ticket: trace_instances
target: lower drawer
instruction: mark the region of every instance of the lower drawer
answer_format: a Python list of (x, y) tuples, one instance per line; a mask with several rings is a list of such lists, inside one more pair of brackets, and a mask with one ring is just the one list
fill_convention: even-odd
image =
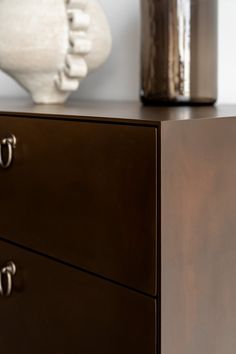
[[(155, 354), (156, 348), (156, 301), (148, 297), (105, 281), (43, 257), (4, 242), (0, 242), (0, 264), (3, 268), (9, 260), (16, 264), (16, 274), (12, 276), (6, 272), (1, 278), (3, 285), (4, 295), (0, 295), (0, 348), (2, 353), (7, 354), (91, 354), (127, 354)], [(8, 289), (12, 277), (12, 289), (10, 297), (5, 295)]]

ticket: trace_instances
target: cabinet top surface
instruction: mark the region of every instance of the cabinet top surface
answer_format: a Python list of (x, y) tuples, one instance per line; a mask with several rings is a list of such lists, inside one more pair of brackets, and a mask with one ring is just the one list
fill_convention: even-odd
[(236, 117), (236, 105), (203, 106), (195, 107), (144, 107), (140, 102), (123, 102), (119, 101), (115, 102), (107, 101), (81, 101), (70, 100), (64, 105), (34, 105), (30, 99), (16, 98), (0, 98), (0, 115), (9, 115), (29, 117), (52, 118), (60, 119), (87, 120), (108, 122), (145, 125), (158, 125), (162, 122), (175, 121), (181, 121), (197, 119), (210, 119), (232, 117)]

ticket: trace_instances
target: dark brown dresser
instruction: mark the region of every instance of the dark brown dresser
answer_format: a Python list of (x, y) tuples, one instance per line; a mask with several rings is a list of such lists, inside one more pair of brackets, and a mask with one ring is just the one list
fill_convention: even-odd
[(23, 100), (0, 100), (0, 354), (225, 354), (235, 354), (236, 344), (236, 120), (236, 107), (144, 108), (137, 103), (88, 102), (76, 103), (72, 101), (64, 106), (35, 106)]

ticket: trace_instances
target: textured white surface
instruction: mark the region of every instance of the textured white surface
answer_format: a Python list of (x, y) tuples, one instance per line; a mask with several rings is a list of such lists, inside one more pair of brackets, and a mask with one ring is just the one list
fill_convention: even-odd
[[(96, 69), (107, 59), (111, 48), (111, 35), (107, 21), (101, 6), (97, 0), (39, 0), (25, 0), (22, 7), (22, 0), (0, 0), (0, 67), (30, 93), (36, 103), (57, 103), (65, 101), (70, 92), (77, 90), (82, 79), (86, 76), (87, 72)], [(82, 70), (76, 70), (76, 66), (82, 65)], [(83, 60), (71, 60), (68, 55), (74, 58)]]
[[(113, 38), (113, 51), (107, 63), (93, 73), (82, 83), (78, 92), (72, 96), (84, 99), (110, 99), (117, 100), (128, 99), (133, 100), (138, 99), (139, 93), (139, 73), (140, 69), (139, 64), (139, 30), (140, 26), (139, 15), (139, 0), (100, 0), (101, 3), (108, 17), (109, 22), (111, 26)], [(236, 0), (219, 0), (219, 102), (232, 103), (236, 103), (236, 48), (235, 44), (236, 23), (235, 19), (236, 9)], [(0, 73), (0, 96), (25, 96), (24, 91), (12, 80), (6, 77), (5, 73)]]

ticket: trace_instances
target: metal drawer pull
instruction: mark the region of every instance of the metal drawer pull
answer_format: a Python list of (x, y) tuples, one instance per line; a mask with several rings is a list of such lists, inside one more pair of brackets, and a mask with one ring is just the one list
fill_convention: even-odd
[[(5, 169), (9, 168), (13, 160), (13, 149), (16, 148), (16, 143), (17, 141), (15, 136), (14, 135), (10, 135), (9, 137), (2, 139), (1, 143), (0, 144), (0, 166)], [(7, 150), (6, 154), (7, 154), (6, 162), (4, 162), (3, 157), (3, 150), (4, 146)]]
[[(12, 280), (13, 277), (16, 273), (16, 267), (15, 263), (11, 261), (12, 262), (8, 262), (0, 271), (0, 295), (5, 296), (10, 296), (12, 292), (13, 283)], [(4, 280), (5, 277), (5, 282)], [(4, 289), (5, 288), (7, 289)]]

